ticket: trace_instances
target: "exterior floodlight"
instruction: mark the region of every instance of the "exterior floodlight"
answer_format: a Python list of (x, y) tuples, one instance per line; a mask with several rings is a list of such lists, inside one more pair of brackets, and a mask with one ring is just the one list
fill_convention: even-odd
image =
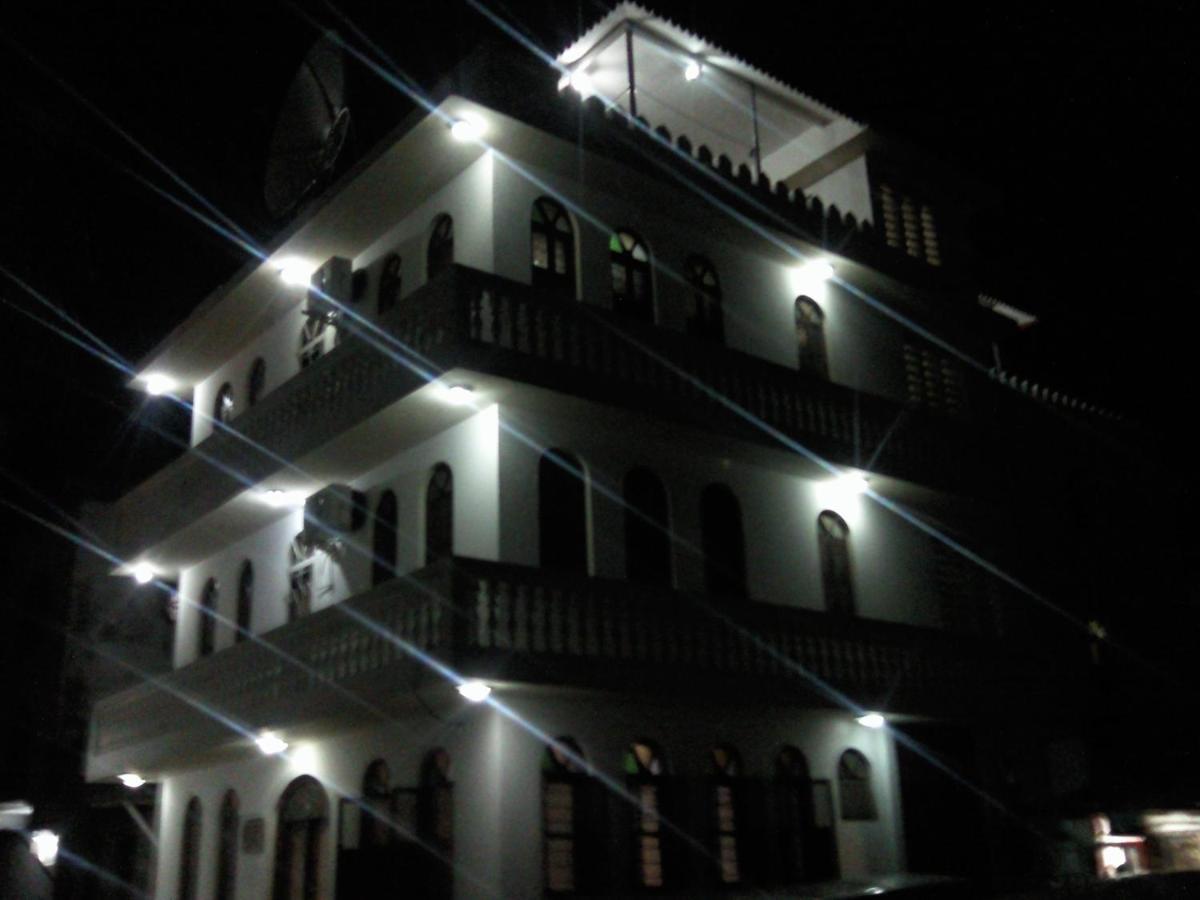
[(132, 789), (138, 789), (146, 783), (144, 778), (135, 773), (125, 773), (118, 776), (119, 781), (126, 787)]
[(143, 585), (148, 583), (155, 577), (155, 570), (150, 564), (143, 562), (133, 566), (131, 573), (137, 583)]
[(819, 282), (824, 282), (828, 281), (834, 277), (835, 271), (834, 267), (828, 262), (824, 260), (814, 260), (805, 264), (801, 269), (801, 273), (803, 277), (809, 280)]
[(485, 131), (482, 122), (474, 118), (462, 118), (454, 121), (451, 126), (450, 131), (453, 138), (460, 142), (471, 142), (479, 140)]
[(1114, 845), (1107, 845), (1101, 848), (1101, 858), (1104, 865), (1110, 868), (1117, 868), (1123, 865), (1127, 862), (1127, 853), (1122, 847)]
[(883, 728), (886, 723), (885, 717), (876, 712), (869, 712), (856, 718), (856, 722), (861, 725), (868, 728), (875, 729)]
[(32, 832), (31, 843), (34, 854), (41, 864), (48, 868), (53, 867), (57, 860), (59, 849), (59, 837), (55, 832), (48, 830), (40, 830)]
[(579, 93), (581, 97), (586, 99), (594, 94), (594, 87), (591, 77), (586, 71), (579, 69), (572, 73), (570, 77), (570, 86)]
[(699, 78), (702, 72), (702, 66), (697, 60), (689, 60), (686, 64), (684, 70), (684, 76), (685, 80), (690, 82)]
[(303, 260), (294, 258), (289, 258), (280, 262), (278, 266), (278, 273), (281, 280), (286, 284), (292, 286), (303, 286), (307, 287), (310, 283), (314, 268)]
[(856, 472), (848, 472), (839, 479), (848, 492), (859, 495), (865, 494), (869, 489), (869, 481), (866, 476)]
[(277, 489), (270, 489), (258, 495), (263, 503), (273, 508), (285, 508), (302, 505), (305, 498), (302, 492)]
[(445, 387), (444, 396), (447, 402), (453, 405), (465, 405), (471, 402), (474, 394), (474, 389), (471, 385), (465, 384), (453, 384)]
[(289, 744), (273, 733), (268, 731), (264, 731), (255, 739), (255, 743), (260, 751), (265, 755), (277, 755), (283, 753), (287, 748)]
[(173, 380), (164, 375), (156, 373), (151, 373), (144, 377), (143, 381), (146, 392), (153, 396), (159, 396), (167, 393), (174, 389), (175, 385)]
[(490, 686), (480, 681), (474, 680), (460, 684), (457, 688), (458, 693), (471, 703), (478, 703), (487, 699), (490, 695), (492, 690)]

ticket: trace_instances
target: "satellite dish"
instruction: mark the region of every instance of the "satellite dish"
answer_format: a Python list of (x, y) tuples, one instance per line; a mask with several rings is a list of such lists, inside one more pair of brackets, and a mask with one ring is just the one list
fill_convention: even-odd
[(284, 218), (327, 183), (345, 149), (351, 126), (351, 115), (345, 101), (346, 85), (344, 57), (341, 47), (329, 33), (313, 45), (289, 85), (269, 143), (264, 189), (264, 197), (268, 213), (277, 218)]

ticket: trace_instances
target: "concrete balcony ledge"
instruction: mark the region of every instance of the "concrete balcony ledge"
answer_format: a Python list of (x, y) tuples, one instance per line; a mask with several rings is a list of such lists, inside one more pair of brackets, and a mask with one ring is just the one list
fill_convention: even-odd
[(378, 323), (401, 354), (384, 354), (382, 338), (348, 335), (341, 344), (236, 418), (228, 431), (217, 431), (114, 504), (109, 538), (121, 557), (131, 557), (207, 515), (246, 489), (334, 440), (350, 428), (423, 386), (429, 378), (457, 368), (647, 412), (655, 416), (776, 446), (792, 439), (842, 465), (860, 464), (863, 452), (872, 456), (872, 470), (934, 485), (962, 475), (965, 462), (978, 457), (967, 435), (950, 421), (922, 415), (897, 404), (644, 322), (631, 321), (590, 304), (542, 296), (523, 284), (458, 266), (414, 293)]
[(821, 612), (731, 600), (722, 603), (665, 589), (457, 557), (426, 568), (141, 685), (101, 700), (94, 709), (86, 769), (91, 780), (129, 771), (148, 773), (247, 750), (252, 736), (263, 727), (308, 734), (395, 717), (414, 707), (417, 688), (446, 682), (447, 671), (504, 685), (562, 686), (598, 690), (648, 690), (695, 698), (779, 704), (836, 705), (841, 695), (865, 707), (906, 714), (973, 715), (1017, 701), (1057, 703), (1055, 686), (1069, 691), (1076, 659), (1060, 650), (1056, 659), (1031, 649), (880, 621), (839, 619)]

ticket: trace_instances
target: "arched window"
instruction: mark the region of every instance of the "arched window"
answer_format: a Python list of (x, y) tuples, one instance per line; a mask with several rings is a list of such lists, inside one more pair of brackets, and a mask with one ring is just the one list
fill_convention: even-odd
[(872, 784), (870, 763), (862, 753), (856, 750), (848, 749), (841, 755), (838, 765), (838, 787), (842, 820), (875, 820), (877, 816)]
[(711, 262), (702, 256), (692, 255), (686, 261), (686, 276), (693, 294), (693, 308), (692, 315), (688, 323), (688, 331), (695, 336), (720, 342), (724, 338), (721, 289), (717, 273)]
[(720, 484), (710, 484), (704, 488), (701, 497), (701, 528), (706, 592), (717, 597), (746, 597), (744, 537), (740, 507), (735, 496), (727, 486)]
[(432, 280), (451, 267), (454, 261), (454, 244), (453, 221), (449, 215), (441, 214), (435, 219), (431, 236), (429, 241), (427, 255), (427, 282)]
[(299, 361), (302, 369), (309, 366), (324, 354), (326, 347), (326, 342), (329, 320), (325, 314), (315, 311), (311, 311), (306, 309), (300, 335)]
[(582, 786), (586, 776), (584, 770), (583, 753), (578, 744), (570, 737), (558, 737), (544, 751), (542, 763), (543, 832), (546, 892), (553, 894), (573, 893), (584, 888), (580, 870), (579, 830), (587, 825), (581, 809)]
[(402, 285), (402, 259), (398, 253), (390, 253), (384, 261), (377, 292), (377, 313), (383, 315), (395, 306), (400, 296)]
[(227, 790), (221, 806), (219, 828), (215, 899), (220, 900), (233, 900), (236, 893), (239, 830), (240, 822), (238, 797), (235, 791)]
[(449, 466), (440, 462), (432, 471), (427, 488), (425, 502), (425, 560), (427, 565), (442, 559), (450, 558), (453, 554), (453, 474)]
[(545, 196), (534, 202), (531, 221), (531, 254), (532, 282), (534, 287), (565, 296), (575, 297), (575, 254), (574, 233), (571, 221), (565, 209), (558, 203)]
[(612, 235), (609, 242), (613, 301), (613, 311), (648, 321), (653, 321), (653, 303), (650, 258), (644, 243), (632, 232), (621, 230)]
[(372, 586), (379, 585), (396, 577), (397, 544), (397, 502), (395, 493), (390, 490), (385, 490), (380, 497), (374, 513), (372, 562)]
[(795, 325), (798, 350), (799, 371), (825, 378), (828, 374), (824, 328), (824, 314), (818, 305), (808, 296), (799, 296), (795, 302)]
[(540, 460), (538, 472), (538, 508), (540, 563), (543, 568), (587, 574), (588, 568), (586, 493), (586, 476), (579, 460), (567, 451), (555, 449), (544, 452)]
[(252, 615), (254, 584), (254, 573), (253, 566), (250, 560), (245, 560), (242, 565), (239, 576), (237, 598), (235, 642), (239, 642), (249, 635), (252, 627)]
[(198, 892), (200, 843), (201, 839), (202, 813), (200, 801), (194, 796), (188, 801), (185, 811), (180, 853), (179, 874), (179, 888), (178, 892), (180, 900), (196, 900)]
[(668, 503), (666, 491), (660, 479), (647, 468), (634, 468), (625, 475), (623, 490), (625, 506), (624, 512), (626, 569), (628, 580), (670, 586), (672, 579)]
[(716, 839), (716, 859), (719, 881), (723, 884), (739, 884), (742, 879), (740, 860), (741, 855), (739, 843), (739, 807), (742, 802), (742, 766), (740, 756), (734, 747), (727, 745), (718, 745), (712, 749), (714, 831)]
[(266, 370), (266, 362), (261, 356), (253, 361), (247, 381), (247, 407), (255, 406), (263, 394), (265, 388)]
[(324, 787), (313, 777), (305, 775), (293, 780), (284, 791), (279, 801), (276, 843), (274, 886), (274, 900), (316, 900), (320, 895), (322, 843), (328, 824), (328, 800)]
[(667, 882), (661, 821), (666, 766), (657, 745), (649, 741), (639, 740), (630, 745), (625, 755), (624, 766), (630, 792), (638, 804), (634, 809), (634, 861), (636, 884), (642, 888), (662, 888)]
[(232, 420), (235, 410), (235, 405), (232, 385), (227, 381), (220, 388), (215, 397), (212, 417), (219, 423), (227, 423)]
[(289, 578), (288, 621), (290, 622), (307, 615), (312, 611), (315, 552), (302, 531), (293, 539), (289, 547)]
[(849, 530), (845, 521), (835, 513), (825, 510), (818, 517), (818, 531), (819, 551), (823, 588), (827, 611), (847, 616), (855, 614), (848, 541)]
[(362, 788), (363, 802), (360, 833), (360, 848), (381, 848), (391, 843), (392, 835), (390, 812), (391, 791), (389, 767), (383, 759), (375, 759), (367, 768), (364, 774)]
[(198, 656), (202, 657), (212, 654), (215, 648), (217, 606), (219, 597), (218, 585), (214, 578), (208, 578), (203, 588), (199, 607), (198, 640)]
[(832, 810), (827, 781), (815, 782), (811, 779), (808, 763), (801, 751), (793, 746), (784, 746), (777, 756), (775, 778), (779, 847), (784, 882), (807, 882), (833, 880), (838, 874), (837, 853)]
[(418, 800), (418, 830), (420, 839), (435, 851), (436, 857), (432, 863), (431, 882), (425, 895), (434, 898), (449, 898), (453, 894), (452, 863), (454, 844), (454, 818), (453, 785), (451, 778), (451, 759), (447, 751), (439, 747), (429, 752), (422, 764)]

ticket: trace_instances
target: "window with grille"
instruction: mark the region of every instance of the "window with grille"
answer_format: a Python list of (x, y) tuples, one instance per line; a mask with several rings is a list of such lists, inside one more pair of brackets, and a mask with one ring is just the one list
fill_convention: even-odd
[(634, 812), (634, 863), (636, 884), (643, 888), (662, 888), (666, 883), (664, 862), (663, 831), (660, 819), (665, 770), (663, 759), (656, 745), (648, 741), (637, 741), (627, 749), (624, 766), (629, 783), (630, 792), (637, 802)]
[(871, 764), (860, 751), (850, 749), (845, 751), (840, 757), (838, 765), (838, 787), (842, 820), (873, 820), (877, 818), (877, 814), (873, 790)]
[(686, 262), (686, 278), (692, 290), (693, 305), (692, 314), (688, 324), (689, 333), (702, 338), (722, 342), (724, 337), (721, 287), (715, 267), (708, 259), (699, 255), (691, 255)]
[(377, 291), (377, 312), (381, 315), (385, 314), (395, 306), (400, 296), (402, 285), (402, 260), (399, 254), (391, 253), (385, 258)]
[(215, 900), (231, 900), (235, 898), (238, 854), (238, 841), (240, 821), (238, 796), (234, 790), (228, 790), (223, 799), (220, 816)]
[(935, 411), (949, 415), (960, 415), (966, 412), (966, 397), (965, 384), (960, 367), (948, 357), (929, 346), (914, 344), (906, 341), (903, 346), (907, 396), (910, 403), (921, 408)]
[(744, 536), (740, 506), (733, 492), (724, 484), (710, 484), (703, 489), (701, 496), (701, 537), (706, 591), (714, 597), (746, 597), (746, 569)]
[(795, 329), (798, 352), (798, 367), (800, 371), (824, 378), (828, 377), (828, 368), (825, 335), (825, 316), (819, 306), (808, 296), (801, 296), (796, 299), (794, 306), (794, 315)]
[(570, 217), (562, 206), (549, 198), (543, 197), (534, 202), (531, 220), (531, 268), (532, 282), (535, 287), (573, 298), (576, 292), (574, 232)]
[(199, 798), (192, 796), (188, 802), (185, 812), (180, 854), (178, 895), (181, 900), (196, 900), (198, 892), (200, 844), (201, 838), (202, 812)]
[(929, 205), (895, 190), (890, 184), (880, 184), (878, 191), (879, 207), (882, 219), (885, 241), (890, 246), (934, 266), (940, 266), (942, 262), (933, 210)]
[(427, 250), (427, 280), (432, 280), (451, 267), (454, 261), (454, 237), (453, 220), (448, 214), (441, 214), (435, 220)]
[(216, 579), (209, 578), (206, 582), (202, 591), (198, 612), (200, 616), (199, 627), (198, 656), (202, 657), (212, 654), (215, 649), (217, 607), (219, 595)]
[(266, 363), (262, 357), (257, 357), (252, 365), (247, 382), (247, 407), (253, 407), (261, 398), (265, 389), (266, 369)]
[(226, 381), (219, 389), (214, 400), (213, 419), (220, 423), (227, 423), (232, 420), (235, 412), (235, 404), (232, 385)]
[(853, 615), (855, 611), (848, 540), (850, 532), (845, 521), (835, 513), (825, 510), (818, 517), (818, 540), (822, 579), (826, 608), (830, 612), (845, 616)]
[(630, 581), (669, 586), (672, 580), (671, 547), (666, 489), (659, 478), (649, 469), (638, 467), (627, 472), (623, 483), (626, 568), (627, 577)]
[(432, 471), (426, 493), (426, 506), (425, 563), (429, 564), (453, 556), (453, 474), (449, 466), (440, 462)]
[(571, 737), (558, 737), (544, 752), (542, 766), (543, 802), (543, 833), (546, 892), (553, 894), (573, 893), (580, 888), (578, 819), (580, 815), (581, 785), (585, 776), (582, 750)]
[(724, 884), (737, 884), (741, 882), (740, 853), (738, 823), (738, 804), (742, 771), (740, 757), (735, 749), (727, 745), (720, 745), (712, 749), (712, 758), (714, 777), (712, 797), (716, 840), (716, 858), (719, 880)]
[(647, 321), (653, 321), (653, 304), (651, 278), (650, 256), (644, 243), (632, 232), (621, 230), (612, 235), (609, 243), (613, 306), (615, 312)]
[(242, 565), (239, 576), (236, 612), (236, 621), (235, 642), (240, 642), (249, 634), (252, 626), (252, 614), (254, 583), (254, 569), (250, 560), (245, 560)]

